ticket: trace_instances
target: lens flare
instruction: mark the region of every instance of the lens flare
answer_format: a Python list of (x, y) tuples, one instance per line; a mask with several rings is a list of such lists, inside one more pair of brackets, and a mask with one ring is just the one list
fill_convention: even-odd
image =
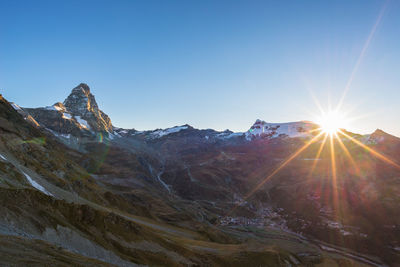
[(320, 125), (321, 129), (321, 131), (330, 135), (337, 133), (341, 128), (346, 128), (346, 121), (347, 121), (344, 115), (336, 111), (331, 111), (323, 114), (316, 120), (319, 125)]

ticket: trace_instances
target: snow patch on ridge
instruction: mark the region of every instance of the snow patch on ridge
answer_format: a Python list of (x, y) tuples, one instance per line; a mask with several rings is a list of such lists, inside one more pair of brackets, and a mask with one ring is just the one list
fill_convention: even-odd
[(242, 132), (223, 132), (218, 134), (217, 133), (217, 138), (224, 139), (229, 139), (235, 137), (243, 136), (245, 134)]
[(83, 128), (90, 129), (90, 127), (87, 121), (83, 119), (79, 116), (77, 116), (75, 117), (77, 121), (81, 126)]
[(22, 172), (25, 176), (31, 185), (38, 190), (47, 195), (52, 196), (54, 196), (50, 193), (42, 186), (35, 181), (28, 175), (24, 172)]
[(14, 103), (10, 103), (12, 107), (16, 110), (21, 110), (20, 106), (18, 106), (18, 105)]
[(61, 137), (64, 138), (69, 139), (71, 138), (71, 134), (65, 134), (57, 132), (48, 128), (45, 129), (47, 130), (53, 134), (53, 135), (57, 137)]
[(175, 126), (175, 127), (164, 129), (156, 130), (150, 134), (154, 137), (159, 138), (161, 138), (160, 137), (174, 133), (176, 133), (182, 130), (184, 130), (188, 128), (188, 126)]
[(71, 115), (67, 113), (63, 113), (62, 118), (70, 120), (72, 119), (72, 116)]
[(54, 106), (49, 106), (45, 107), (46, 110), (61, 111), (62, 111), (62, 108), (61, 108), (57, 106), (53, 105)]

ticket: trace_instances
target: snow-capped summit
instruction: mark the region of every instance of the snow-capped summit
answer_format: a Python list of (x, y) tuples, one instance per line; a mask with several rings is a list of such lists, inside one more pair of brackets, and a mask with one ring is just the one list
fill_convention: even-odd
[(271, 137), (269, 138), (278, 137), (306, 137), (310, 135), (310, 131), (319, 127), (315, 124), (308, 121), (291, 122), (285, 123), (268, 123), (259, 119), (256, 120), (256, 121), (248, 131), (246, 134), (246, 138), (263, 137)]

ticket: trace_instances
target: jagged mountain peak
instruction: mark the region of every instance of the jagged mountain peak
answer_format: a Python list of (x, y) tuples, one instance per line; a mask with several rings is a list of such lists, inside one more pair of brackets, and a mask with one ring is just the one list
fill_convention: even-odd
[(81, 83), (77, 87), (73, 88), (70, 94), (64, 101), (64, 105), (71, 113), (75, 115), (82, 116), (89, 112), (98, 112), (98, 107), (97, 103), (93, 94), (91, 94), (89, 86), (87, 84)]
[(77, 87), (73, 88), (72, 92), (73, 91), (81, 91), (87, 95), (90, 94), (90, 87), (85, 83), (80, 83)]
[(81, 118), (87, 121), (90, 126), (91, 130), (97, 131), (112, 132), (112, 124), (110, 118), (104, 112), (100, 110), (93, 94), (91, 93), (90, 88), (86, 83), (82, 83), (77, 86), (73, 88), (69, 96), (65, 99), (63, 104), (70, 114), (71, 114), (75, 117)]
[(113, 127), (110, 119), (104, 112), (100, 110), (94, 96), (90, 91), (88, 84), (81, 83), (73, 89), (63, 103), (59, 102), (55, 103), (54, 105), (41, 108), (26, 108), (22, 109), (16, 105), (14, 108), (21, 111), (21, 113), (26, 112), (35, 119), (39, 125), (51, 131), (57, 135), (66, 135), (70, 134), (75, 137), (92, 136), (99, 132), (112, 132)]

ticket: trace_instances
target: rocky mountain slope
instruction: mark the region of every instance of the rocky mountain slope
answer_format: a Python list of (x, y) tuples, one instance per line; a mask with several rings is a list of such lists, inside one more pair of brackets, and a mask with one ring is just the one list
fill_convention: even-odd
[[(0, 105), (0, 194), (2, 214), (7, 214), (0, 224), (0, 243), (7, 244), (8, 250), (0, 249), (1, 258), (5, 264), (20, 264), (39, 263), (50, 254), (55, 265), (107, 265), (220, 266), (322, 266), (370, 266), (395, 265), (400, 263), (400, 218), (396, 212), (399, 208), (400, 171), (396, 166), (376, 157), (344, 136), (334, 141), (336, 172), (332, 170), (332, 153), (329, 142), (323, 143), (323, 137), (316, 140), (289, 162), (292, 155), (317, 136), (317, 125), (306, 121), (293, 123), (273, 124), (258, 120), (246, 133), (220, 132), (211, 129), (201, 130), (185, 125), (150, 131), (140, 131), (112, 126), (111, 120), (99, 108), (87, 85), (81, 84), (74, 88), (63, 104), (58, 103), (50, 107), (32, 109), (11, 105), (2, 98)], [(377, 130), (373, 135), (365, 136), (344, 132), (354, 139), (395, 162), (400, 158), (399, 139)], [(19, 257), (5, 257), (16, 254), (17, 248), (27, 248), (26, 253)]]
[(108, 136), (113, 131), (113, 127), (110, 118), (103, 112), (99, 109), (95, 97), (91, 94), (89, 86), (82, 83), (73, 89), (70, 95), (65, 99), (63, 103), (59, 102), (51, 106), (36, 108), (22, 108), (15, 104), (12, 105), (15, 109), (35, 126), (51, 132), (67, 145), (79, 148), (81, 141), (87, 141), (94, 140), (100, 135)]

